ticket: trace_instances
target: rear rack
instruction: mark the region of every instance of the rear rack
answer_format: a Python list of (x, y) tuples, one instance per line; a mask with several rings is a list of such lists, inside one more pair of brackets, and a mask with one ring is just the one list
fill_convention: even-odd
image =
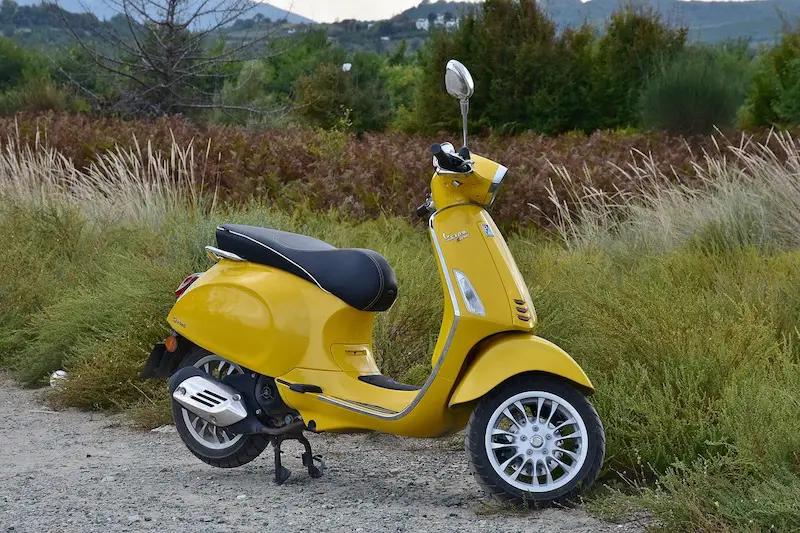
[(237, 255), (233, 253), (211, 246), (206, 246), (205, 249), (209, 258), (216, 263), (222, 259), (226, 259), (234, 261), (244, 261), (246, 260)]

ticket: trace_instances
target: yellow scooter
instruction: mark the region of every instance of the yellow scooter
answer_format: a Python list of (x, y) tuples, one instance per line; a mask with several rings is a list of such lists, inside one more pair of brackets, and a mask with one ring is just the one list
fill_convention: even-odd
[(400, 383), (381, 375), (373, 357), (372, 330), (375, 313), (388, 310), (398, 295), (398, 283), (388, 261), (372, 250), (336, 248), (315, 238), (269, 229), (229, 224), (217, 227), (217, 246), (206, 249), (216, 264), (205, 273), (189, 276), (176, 291), (177, 301), (167, 317), (175, 332), (154, 348), (141, 377), (169, 377), (175, 425), (186, 446), (201, 460), (218, 467), (235, 467), (253, 460), (272, 442), (275, 449), (275, 477), (279, 484), (290, 475), (281, 463), (280, 446), (285, 439), (297, 439), (306, 447), (302, 459), (312, 478), (322, 475), (322, 464), (302, 432), (345, 432), (376, 431), (412, 437), (438, 437), (466, 429), (466, 449), (475, 479), (487, 493), (503, 501), (569, 504), (598, 478), (605, 451), (604, 432), (597, 413), (585, 397), (593, 392), (593, 385), (574, 359), (555, 345), (534, 335), (536, 316), (528, 290), (503, 237), (486, 210), (491, 206), (508, 169), (466, 149), (468, 101), (474, 90), (472, 76), (460, 62), (449, 61), (445, 77), (448, 93), (460, 100), (464, 127), (464, 147), (457, 153), (449, 143), (433, 145), (435, 171), (427, 201), (417, 211), (427, 220), (445, 298), (444, 315), (438, 341), (431, 359), (432, 371), (422, 388)]

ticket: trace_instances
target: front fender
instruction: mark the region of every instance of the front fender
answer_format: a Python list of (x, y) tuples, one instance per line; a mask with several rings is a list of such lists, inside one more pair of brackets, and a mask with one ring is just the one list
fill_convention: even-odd
[(519, 374), (532, 372), (545, 373), (561, 377), (574, 383), (585, 393), (590, 394), (595, 390), (592, 383), (578, 364), (563, 350), (556, 345), (542, 338), (527, 334), (508, 333), (491, 338), (481, 344), (478, 351), (462, 374), (449, 401), (449, 407), (476, 400), (507, 379)]

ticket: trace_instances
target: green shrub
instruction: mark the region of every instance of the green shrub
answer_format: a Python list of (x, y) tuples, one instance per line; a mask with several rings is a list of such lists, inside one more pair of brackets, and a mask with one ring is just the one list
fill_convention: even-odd
[(604, 129), (633, 125), (638, 122), (639, 96), (641, 87), (662, 61), (671, 59), (683, 48), (687, 34), (686, 29), (674, 29), (665, 23), (655, 9), (644, 7), (636, 7), (631, 3), (627, 3), (611, 16), (603, 34), (597, 42), (597, 50), (593, 60), (595, 69), (591, 103), (600, 115), (594, 127)]
[(385, 129), (391, 119), (391, 103), (382, 60), (377, 54), (360, 52), (353, 56), (350, 71), (344, 71), (342, 63), (323, 63), (311, 74), (300, 78), (296, 84), (295, 98), (296, 112), (306, 123), (324, 128), (336, 128), (345, 123), (355, 132), (378, 131)]
[(647, 128), (664, 130), (670, 133), (694, 135), (712, 133), (715, 127), (726, 130), (735, 125), (738, 111), (744, 100), (747, 87), (747, 63), (730, 60), (724, 54), (711, 49), (694, 47), (686, 50), (671, 61), (667, 62), (648, 80), (643, 88), (640, 100), (642, 125)]
[(0, 91), (4, 91), (21, 85), (27, 81), (35, 79), (40, 79), (46, 76), (46, 71), (43, 61), (37, 54), (27, 51), (6, 37), (0, 37)]
[(793, 31), (785, 30), (780, 42), (774, 47), (761, 55), (758, 68), (754, 76), (752, 88), (748, 96), (742, 119), (743, 124), (748, 127), (768, 126), (792, 127), (800, 124), (800, 29)]
[(47, 80), (36, 80), (0, 93), (0, 116), (9, 116), (21, 112), (29, 112), (34, 113), (46, 111), (67, 112), (83, 112), (91, 110), (88, 103), (74, 94), (70, 89), (58, 86)]

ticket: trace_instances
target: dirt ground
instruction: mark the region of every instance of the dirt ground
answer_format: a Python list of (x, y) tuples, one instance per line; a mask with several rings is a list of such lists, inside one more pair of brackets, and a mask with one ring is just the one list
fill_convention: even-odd
[(271, 448), (250, 464), (231, 470), (215, 469), (199, 461), (186, 450), (176, 432), (144, 432), (127, 427), (119, 416), (73, 411), (52, 412), (42, 401), (42, 391), (22, 390), (0, 374), (0, 402), (4, 415), (0, 437), (0, 532), (89, 532), (93, 531), (224, 532), (458, 532), (641, 532), (642, 524), (608, 524), (591, 517), (582, 509), (515, 512), (499, 509), (485, 502), (468, 472), (464, 451), (451, 440), (415, 440), (382, 435), (311, 435), (315, 452), (323, 455), (328, 467), (322, 479), (310, 479), (299, 462), (300, 446), (293, 442), (285, 444), (284, 464), (294, 472), (284, 486), (274, 486)]

